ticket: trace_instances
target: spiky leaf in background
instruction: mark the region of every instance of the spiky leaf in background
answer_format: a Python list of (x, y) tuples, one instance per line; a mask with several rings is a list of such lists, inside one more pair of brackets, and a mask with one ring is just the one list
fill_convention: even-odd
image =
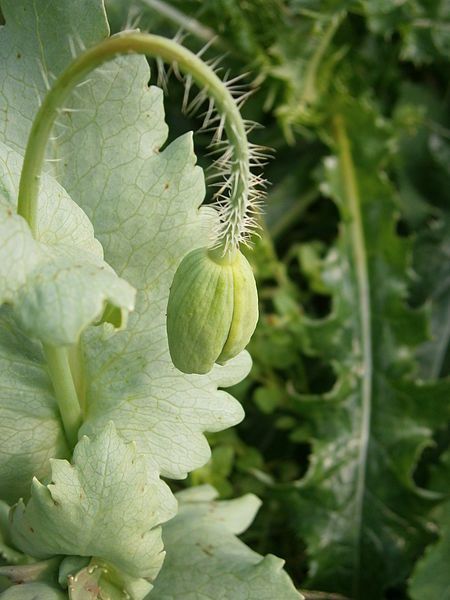
[(415, 275), (411, 283), (411, 300), (415, 305), (427, 303), (431, 312), (431, 338), (419, 350), (419, 358), (423, 377), (436, 378), (449, 374), (450, 306), (450, 205), (448, 199), (448, 182), (450, 175), (450, 150), (448, 128), (450, 123), (445, 98), (440, 97), (433, 89), (426, 89), (416, 84), (405, 83), (400, 88), (400, 94), (394, 110), (393, 122), (398, 132), (398, 151), (395, 161), (395, 175), (398, 185), (402, 214), (406, 227), (414, 234), (413, 257)]
[(388, 38), (395, 34), (399, 35), (401, 40), (401, 58), (412, 62), (418, 65), (435, 62), (447, 62), (450, 46), (450, 30), (448, 26), (450, 15), (449, 4), (444, 0), (433, 0), (429, 2), (422, 0), (410, 0), (406, 3), (380, 2), (372, 2), (368, 0), (361, 0), (361, 4), (366, 15), (369, 27)]
[(299, 413), (305, 422), (305, 438), (311, 435), (313, 446), (308, 472), (298, 485), (298, 524), (307, 542), (310, 565), (310, 586), (340, 591), (353, 598), (380, 598), (384, 589), (400, 582), (407, 576), (422, 545), (431, 538), (427, 528), (427, 512), (432, 506), (433, 496), (415, 486), (412, 475), (420, 451), (431, 442), (432, 431), (449, 416), (448, 389), (447, 385), (414, 384), (414, 349), (426, 337), (424, 314), (407, 306), (407, 274), (411, 261), (411, 245), (396, 233), (394, 191), (383, 170), (389, 151), (389, 132), (379, 115), (368, 104), (349, 101), (336, 106), (337, 112), (332, 121), (332, 144), (335, 154), (325, 159), (322, 190), (337, 202), (342, 219), (336, 247), (331, 249), (324, 263), (323, 280), (332, 293), (332, 312), (325, 320), (308, 323), (312, 349), (333, 365), (337, 379), (333, 389), (322, 397), (299, 397)]

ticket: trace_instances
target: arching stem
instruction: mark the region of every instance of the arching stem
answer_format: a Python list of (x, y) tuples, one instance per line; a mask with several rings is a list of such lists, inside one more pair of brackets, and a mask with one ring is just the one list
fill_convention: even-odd
[[(86, 51), (75, 60), (70, 65), (57, 80), (43, 102), (34, 121), (30, 134), (24, 160), (19, 189), (18, 213), (28, 221), (34, 236), (37, 236), (37, 220), (39, 181), (45, 157), (46, 148), (54, 122), (64, 108), (64, 104), (73, 89), (86, 78), (89, 73), (102, 64), (120, 55), (137, 53), (159, 58), (168, 63), (177, 63), (179, 69), (192, 77), (196, 84), (213, 99), (218, 112), (223, 119), (225, 132), (229, 140), (232, 155), (230, 179), (231, 183), (229, 220), (233, 222), (232, 232), (235, 239), (239, 239), (239, 228), (244, 229), (247, 210), (250, 175), (250, 153), (244, 124), (238, 106), (224, 83), (202, 59), (174, 41), (156, 35), (134, 32), (126, 32), (112, 37)], [(234, 244), (232, 239), (219, 240), (218, 244), (226, 248)], [(225, 227), (225, 238), (230, 235)]]

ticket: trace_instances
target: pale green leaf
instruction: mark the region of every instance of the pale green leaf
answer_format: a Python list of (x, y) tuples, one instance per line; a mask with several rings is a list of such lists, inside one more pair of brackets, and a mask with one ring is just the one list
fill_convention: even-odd
[[(161, 90), (147, 86), (149, 78), (148, 64), (143, 57), (126, 57), (108, 63), (89, 77), (91, 81), (77, 90), (67, 107), (83, 109), (61, 118), (61, 127), (56, 126), (56, 135), (63, 135), (49, 147), (52, 158), (63, 160), (52, 164), (58, 179), (76, 202), (86, 211), (104, 248), (106, 261), (138, 290), (136, 310), (125, 331), (112, 340), (108, 330), (99, 329), (85, 337), (87, 418), (83, 432), (93, 432), (112, 419), (125, 438), (137, 441), (138, 451), (147, 454), (150, 471), (156, 464), (164, 475), (182, 478), (189, 471), (205, 463), (211, 454), (203, 432), (219, 430), (241, 421), (244, 412), (237, 402), (218, 388), (236, 383), (249, 371), (250, 361), (246, 354), (206, 376), (186, 376), (176, 371), (170, 360), (165, 329), (165, 314), (170, 283), (178, 263), (187, 252), (208, 242), (212, 222), (210, 209), (198, 210), (204, 195), (203, 173), (196, 165), (190, 135), (183, 136), (161, 151), (167, 136)], [(22, 10), (25, 2), (6, 2), (4, 35), (10, 36), (9, 21), (16, 36), (14, 45), (31, 70), (38, 58), (21, 34), (24, 30), (39, 38), (39, 22), (58, 5), (57, 14), (72, 11), (73, 2), (51, 0), (46, 6), (36, 5), (36, 13)], [(93, 32), (101, 3), (97, 1), (84, 6), (83, 24), (89, 16), (93, 20), (88, 30)], [(43, 47), (52, 47), (64, 37), (56, 27), (42, 43)], [(56, 76), (61, 66), (54, 64), (51, 69)], [(11, 102), (8, 109), (15, 116), (15, 107)], [(97, 26), (98, 38), (106, 31)]]
[(50, 176), (43, 177), (38, 224), (39, 242), (34, 240), (26, 222), (15, 214), (19, 176), (22, 159), (17, 153), (0, 143), (0, 302), (7, 302), (12, 308), (0, 308), (1, 419), (0, 424), (0, 495), (12, 504), (21, 496), (27, 497), (32, 476), (45, 477), (48, 472), (48, 457), (66, 457), (68, 452), (41, 349), (22, 333), (54, 345), (73, 344), (87, 325), (100, 319), (107, 305), (117, 307), (124, 321), (133, 304), (134, 292), (130, 285), (117, 277), (110, 267), (102, 260), (102, 248), (94, 236), (92, 225), (84, 213), (69, 197), (63, 188)]
[(36, 0), (1, 0), (1, 9), (7, 25), (2, 31), (0, 46), (1, 81), (0, 90), (0, 112), (2, 116), (0, 123), (0, 139), (13, 149), (17, 150), (23, 155), (32, 121), (47, 87), (53, 77), (69, 64), (73, 57), (71, 46), (79, 50), (80, 45), (89, 47), (108, 34), (108, 27), (104, 13), (103, 2), (87, 0), (52, 2)]
[(17, 585), (8, 589), (0, 595), (1, 600), (67, 600), (67, 595), (50, 584), (44, 583), (30, 583), (32, 584)]
[(40, 581), (52, 583), (60, 559), (57, 557), (48, 560), (19, 565), (5, 566), (0, 567), (0, 575), (9, 579), (12, 584), (20, 584), (31, 583)]
[(64, 458), (69, 456), (69, 450), (67, 445), (40, 344), (32, 341), (19, 330), (11, 315), (11, 310), (4, 307), (0, 312), (0, 413), (0, 497), (12, 504), (22, 497), (27, 498), (30, 492), (30, 485), (33, 475), (44, 480), (49, 474), (49, 458), (55, 457)]
[[(24, 221), (14, 215), (22, 157), (2, 143), (0, 155), (0, 202), (2, 210), (2, 223), (8, 221), (7, 231), (2, 227), (0, 271), (0, 296), (10, 303), (14, 294), (25, 282), (27, 272), (33, 275), (28, 282), (33, 296), (23, 297), (17, 311), (27, 331), (49, 341), (59, 342), (77, 338), (83, 325), (100, 318), (106, 301), (110, 298), (108, 287), (117, 280), (106, 273), (111, 271), (102, 260), (102, 248), (94, 236), (92, 226), (85, 214), (69, 197), (64, 189), (49, 176), (43, 176), (39, 199), (38, 232), (39, 244), (33, 240)], [(0, 423), (0, 496), (13, 503), (21, 496), (27, 497), (32, 476), (45, 478), (49, 471), (48, 458), (69, 456), (41, 349), (17, 328), (15, 317), (9, 309), (0, 309), (0, 373), (1, 418)], [(93, 17), (104, 14), (101, 3), (82, 3), (63, 9), (62, 3), (57, 3), (52, 14), (41, 4), (3, 2), (2, 9), (9, 22), (0, 33), (0, 52), (5, 58), (0, 68), (2, 118), (0, 125), (4, 140), (13, 141), (23, 151), (28, 130), (37, 107), (37, 93), (31, 84), (33, 80), (42, 95), (45, 87), (38, 66), (41, 59), (51, 68), (68, 63), (71, 55), (66, 36), (79, 30), (77, 22), (84, 23), (85, 44), (95, 41), (95, 30), (103, 35), (107, 30), (104, 22)], [(88, 266), (83, 263), (82, 269), (88, 270), (77, 293), (70, 297), (70, 303), (60, 301), (54, 281), (50, 280), (46, 295), (41, 295), (43, 282), (37, 268), (39, 262), (50, 270), (56, 247), (63, 263), (59, 276), (67, 278), (73, 276), (82, 253), (89, 254)], [(125, 284), (122, 288), (119, 303), (130, 308), (131, 288)], [(41, 36), (45, 30), (58, 35), (43, 45)], [(79, 301), (87, 290), (94, 295), (94, 304)], [(52, 314), (52, 320), (43, 319), (42, 309)], [(36, 20), (38, 10), (45, 12), (45, 18)], [(41, 318), (29, 321), (32, 311)], [(59, 326), (64, 320), (64, 328), (59, 327), (55, 317), (59, 317)], [(16, 44), (17, 39), (21, 40), (19, 50)]]
[(301, 600), (302, 596), (295, 589), (287, 574), (283, 570), (283, 561), (270, 554), (264, 558), (244, 545), (236, 536), (248, 527), (259, 507), (260, 501), (251, 494), (229, 501), (215, 501), (216, 493), (212, 488), (206, 486), (189, 490), (177, 495), (180, 507), (178, 515), (163, 527), (163, 537), (167, 555), (162, 569), (149, 596), (149, 600), (230, 600)]
[[(71, 36), (86, 45), (90, 45), (108, 32), (102, 3), (83, 0), (74, 4), (55, 3), (51, 11), (47, 3), (27, 2), (1, 2), (2, 15), (8, 20), (8, 25), (2, 28), (0, 38), (0, 122), (1, 140), (23, 154), (31, 123), (46, 88), (45, 78), (51, 80), (51, 75), (70, 62), (72, 54), (68, 40)], [(2, 376), (0, 386), (2, 408), (0, 437), (1, 495), (13, 503), (20, 495), (27, 496), (32, 475), (43, 477), (48, 473), (48, 457), (67, 457), (67, 449), (39, 347), (28, 340), (19, 332), (9, 314), (2, 310), (1, 319), (3, 327), (0, 333), (0, 368)], [(67, 219), (67, 195), (59, 185), (44, 178), (41, 186), (38, 231), (41, 242), (51, 244), (64, 240), (72, 246), (80, 246), (95, 254), (101, 253), (101, 247), (94, 238), (92, 227), (83, 212), (74, 204), (70, 207), (71, 219)], [(6, 155), (2, 151), (0, 196), (15, 207), (18, 181), (22, 160), (20, 155), (10, 151)], [(21, 277), (26, 266), (25, 257), (20, 261), (20, 244), (16, 243), (9, 262), (1, 262), (10, 283)], [(24, 223), (19, 221), (18, 229), (23, 234), (25, 230)]]
[[(23, 554), (12, 548), (9, 532), (9, 514), (10, 506), (5, 502), (0, 499), (0, 564), (15, 565), (22, 564), (27, 561)], [(0, 586), (1, 588), (1, 581)]]
[(122, 315), (120, 322), (125, 321), (128, 313), (134, 306), (134, 291), (128, 283), (118, 278), (113, 271), (102, 259), (102, 249), (94, 237), (92, 226), (80, 208), (68, 197), (66, 192), (48, 175), (43, 178), (43, 192), (40, 196), (40, 208), (38, 224), (38, 241), (34, 239), (25, 221), (15, 213), (21, 160), (15, 152), (0, 143), (0, 175), (2, 183), (2, 196), (0, 200), (0, 302), (7, 302), (14, 307), (16, 317), (23, 330), (32, 337), (36, 337), (45, 343), (57, 346), (73, 344), (78, 340), (82, 331), (88, 324), (99, 320), (108, 304), (119, 309)]
[(132, 576), (153, 579), (159, 570), (164, 556), (159, 524), (168, 518), (170, 512), (174, 512), (175, 505), (159, 507), (161, 501), (166, 499), (165, 484), (157, 479), (149, 482), (145, 462), (137, 453), (134, 443), (126, 444), (117, 434), (112, 423), (93, 439), (82, 437), (74, 451), (72, 464), (64, 460), (51, 460), (52, 480), (50, 484), (44, 485), (35, 479), (32, 485), (31, 497), (26, 506), (22, 501), (12, 509), (11, 537), (15, 545), (26, 553), (37, 558), (45, 558), (57, 555), (95, 556), (109, 562)]

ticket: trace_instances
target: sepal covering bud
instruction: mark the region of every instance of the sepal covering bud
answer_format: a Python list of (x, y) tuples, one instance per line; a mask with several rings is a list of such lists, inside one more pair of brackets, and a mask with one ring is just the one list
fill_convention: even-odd
[(215, 363), (222, 364), (239, 354), (248, 343), (258, 321), (258, 302), (256, 285), (252, 270), (247, 260), (238, 249), (223, 255), (220, 250), (210, 250), (206, 248), (199, 248), (189, 253), (181, 262), (175, 274), (170, 292), (167, 311), (167, 330), (170, 354), (174, 365), (183, 372), (202, 374), (209, 372)]

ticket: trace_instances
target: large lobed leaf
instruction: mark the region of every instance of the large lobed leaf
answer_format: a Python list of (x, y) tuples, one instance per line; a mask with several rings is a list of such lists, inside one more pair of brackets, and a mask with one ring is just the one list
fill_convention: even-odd
[(264, 558), (247, 547), (236, 536), (244, 531), (253, 519), (261, 501), (251, 494), (229, 501), (216, 501), (217, 493), (209, 485), (180, 492), (177, 496), (180, 508), (177, 516), (164, 527), (163, 536), (167, 557), (149, 598), (156, 600), (174, 600), (178, 598), (185, 600), (265, 600), (301, 600), (302, 596), (295, 589), (289, 578), (283, 570), (283, 561), (270, 554)]
[(67, 460), (51, 460), (52, 482), (46, 486), (34, 478), (30, 499), (26, 506), (21, 500), (11, 511), (11, 534), (14, 545), (27, 555), (42, 559), (58, 555), (98, 556), (132, 576), (153, 579), (160, 569), (164, 557), (160, 526), (161, 522), (173, 515), (174, 505), (160, 506), (165, 499), (160, 490), (161, 485), (158, 479), (150, 482), (142, 456), (137, 455), (134, 444), (126, 444), (117, 434), (112, 423), (93, 440), (83, 437), (75, 448), (71, 465)]
[(49, 175), (43, 177), (37, 226), (39, 239), (34, 239), (25, 220), (15, 213), (21, 164), (22, 160), (20, 155), (0, 142), (0, 314), (1, 410), (0, 439), (0, 492), (2, 497), (11, 502), (28, 495), (32, 475), (45, 476), (48, 472), (48, 457), (64, 456), (68, 453), (39, 344), (35, 340), (56, 346), (69, 346), (75, 344), (86, 327), (101, 318), (107, 305), (119, 310), (118, 326), (124, 321), (134, 304), (134, 291), (128, 283), (118, 277), (104, 261), (101, 246), (95, 238), (92, 226), (85, 214), (69, 197), (64, 189)]
[(304, 420), (304, 438), (312, 441), (312, 454), (308, 471), (293, 497), (299, 530), (306, 539), (310, 561), (309, 586), (340, 592), (353, 598), (375, 599), (383, 597), (383, 589), (405, 579), (421, 547), (430, 539), (427, 516), (436, 496), (416, 487), (412, 475), (420, 451), (430, 442), (433, 430), (448, 416), (448, 384), (414, 383), (414, 348), (426, 338), (424, 313), (406, 307), (407, 273), (410, 266), (410, 246), (396, 234), (396, 213), (392, 189), (383, 171), (389, 138), (387, 129), (374, 109), (366, 103), (347, 100), (337, 106), (331, 143), (335, 154), (325, 160), (322, 190), (336, 201), (342, 218), (337, 244), (330, 252), (324, 264), (323, 280), (332, 295), (332, 312), (326, 319), (306, 323), (312, 351), (330, 362), (334, 368), (337, 380), (332, 390), (321, 397), (300, 396), (298, 410)]
[[(133, 57), (105, 67), (109, 71), (96, 75), (91, 86), (86, 86), (84, 95), (91, 108), (96, 105), (95, 113), (82, 113), (82, 122), (74, 118), (74, 133), (70, 140), (77, 147), (60, 179), (75, 198), (96, 214), (96, 225), (105, 240), (105, 229), (117, 233), (116, 237), (107, 236), (110, 258), (139, 285), (138, 309), (131, 323), (130, 331), (113, 342), (106, 331), (93, 335), (87, 360), (87, 373), (92, 376), (87, 397), (92, 398), (89, 430), (99, 427), (112, 418), (129, 439), (136, 439), (140, 448), (155, 455), (159, 466), (165, 474), (179, 476), (208, 459), (209, 450), (202, 431), (220, 429), (242, 419), (242, 408), (224, 392), (216, 392), (218, 385), (232, 384), (248, 370), (249, 359), (241, 358), (234, 362), (243, 366), (219, 368), (210, 377), (184, 377), (173, 368), (168, 354), (164, 325), (164, 314), (170, 280), (180, 257), (195, 244), (206, 243), (208, 219), (197, 211), (203, 195), (203, 181), (200, 169), (196, 167), (190, 137), (176, 141), (163, 153), (157, 153), (166, 136), (160, 90), (146, 88), (149, 75), (145, 59)], [(44, 72), (44, 78), (34, 84), (44, 92), (45, 75), (55, 75), (70, 59), (70, 50), (66, 49), (55, 58), (58, 41), (53, 38), (43, 43), (39, 26), (39, 12), (49, 26), (53, 18), (58, 37), (70, 36), (84, 22), (68, 3), (54, 11), (42, 4), (29, 11), (28, 3), (4, 2), (2, 6), (7, 23), (3, 31), (3, 46), (20, 55), (22, 78), (34, 73), (38, 57)], [(36, 107), (35, 96), (25, 105), (25, 95), (16, 104), (10, 101), (14, 94), (20, 96), (22, 88), (13, 85), (17, 75), (16, 62), (4, 61), (3, 76), (8, 119), (17, 121), (18, 129), (29, 128), (30, 119), (22, 116), (34, 114)], [(91, 35), (95, 27), (88, 28), (85, 43), (91, 43), (106, 34), (106, 27), (98, 25), (96, 36)], [(84, 12), (91, 11), (92, 23), (98, 18), (100, 3), (92, 3)], [(41, 439), (25, 455), (42, 453)], [(46, 455), (61, 456), (62, 449), (54, 446)], [(23, 151), (25, 139), (15, 138)], [(98, 143), (99, 135), (103, 141), (100, 153)], [(27, 38), (22, 35), (24, 30), (31, 32)], [(122, 113), (124, 121), (115, 117)]]
[[(70, 161), (59, 162), (58, 177), (70, 194), (90, 216), (109, 263), (138, 290), (136, 309), (125, 332), (104, 344), (102, 332), (91, 332), (85, 340), (88, 381), (87, 397), (90, 408), (84, 432), (88, 434), (112, 419), (125, 438), (136, 440), (139, 449), (154, 460), (164, 476), (183, 477), (192, 469), (205, 463), (211, 453), (202, 432), (219, 430), (238, 422), (244, 416), (241, 407), (232, 397), (216, 388), (232, 385), (246, 374), (251, 364), (245, 353), (224, 367), (216, 367), (208, 376), (185, 376), (174, 368), (168, 352), (165, 317), (169, 289), (176, 267), (187, 252), (208, 242), (213, 217), (208, 209), (199, 209), (204, 196), (203, 172), (197, 167), (190, 134), (180, 137), (161, 151), (168, 134), (164, 121), (161, 89), (146, 86), (150, 76), (146, 60), (141, 57), (131, 57), (110, 63), (91, 76), (91, 84), (80, 89), (73, 101), (73, 107), (82, 111), (73, 113), (55, 157), (71, 156)], [(104, 141), (101, 154), (97, 151), (99, 130)], [(115, 114), (124, 115), (124, 122), (110, 117)], [(94, 101), (96, 105), (95, 114), (91, 109)]]
[[(79, 3), (72, 13), (59, 3), (51, 18), (46, 12), (50, 3), (41, 3), (39, 8), (47, 17), (39, 20), (35, 4), (3, 2), (2, 11), (9, 24), (1, 29), (0, 40), (1, 65), (0, 70), (1, 145), (0, 150), (0, 192), (2, 217), (0, 261), (0, 298), (11, 306), (0, 309), (0, 402), (1, 408), (0, 455), (0, 495), (11, 503), (21, 496), (28, 497), (32, 476), (45, 477), (49, 474), (49, 457), (66, 457), (69, 453), (62, 429), (40, 345), (33, 338), (54, 344), (72, 344), (78, 339), (83, 328), (100, 318), (109, 299), (125, 312), (133, 306), (133, 292), (130, 286), (118, 278), (103, 260), (101, 246), (94, 237), (92, 226), (85, 214), (69, 197), (64, 189), (49, 176), (43, 176), (39, 198), (38, 241), (33, 240), (24, 219), (15, 215), (19, 179), (23, 152), (29, 129), (43, 91), (43, 82), (39, 61), (51, 69), (70, 61), (70, 48), (61, 49), (61, 39), (77, 31), (77, 21), (87, 25), (89, 18), (104, 12), (100, 5), (90, 7), (90, 16), (85, 9), (90, 3)], [(44, 35), (49, 32), (57, 32), (56, 38), (45, 44), (45, 53), (37, 31)], [(86, 29), (87, 39), (92, 39), (92, 28), (90, 24)], [(96, 20), (101, 31), (106, 32), (105, 24)], [(21, 47), (15, 41), (20, 35)]]
[[(88, 417), (83, 433), (95, 432), (112, 419), (125, 438), (137, 441), (138, 449), (149, 457), (149, 468), (157, 467), (165, 476), (182, 477), (208, 459), (210, 450), (202, 432), (218, 430), (238, 422), (244, 416), (240, 405), (217, 387), (234, 384), (249, 370), (249, 359), (245, 354), (225, 367), (218, 367), (208, 376), (184, 376), (174, 368), (169, 357), (165, 329), (165, 311), (170, 283), (178, 263), (187, 251), (207, 243), (211, 222), (211, 211), (199, 209), (204, 193), (203, 173), (195, 164), (191, 135), (182, 136), (160, 153), (168, 129), (163, 122), (162, 90), (147, 87), (149, 71), (144, 57), (127, 57), (108, 64), (90, 77), (92, 81), (78, 90), (70, 108), (80, 108), (82, 112), (72, 112), (62, 125), (63, 137), (52, 145), (52, 158), (63, 158), (55, 167), (58, 180), (92, 220), (97, 235), (104, 247), (106, 261), (138, 288), (137, 306), (126, 331), (111, 338), (108, 330), (93, 331), (85, 338)], [(82, 21), (70, 3), (59, 3), (55, 12), (52, 1), (28, 11), (28, 3), (3, 1), (6, 24), (3, 34), (5, 47), (13, 40), (14, 52), (20, 54), (24, 76), (34, 70), (38, 56), (46, 77), (55, 76), (70, 59), (70, 51), (66, 48), (57, 61), (52, 54), (59, 40), (82, 28), (87, 12), (91, 11), (91, 23), (84, 44), (91, 44), (105, 35), (106, 27), (93, 25), (99, 14), (100, 2), (88, 4)], [(9, 114), (25, 128), (30, 126), (21, 114), (34, 114), (36, 104), (30, 96), (27, 106), (8, 104)], [(64, 10), (66, 15), (57, 28), (58, 37), (44, 40), (38, 26), (39, 19), (56, 22)], [(13, 95), (15, 65), (7, 61), (4, 66), (6, 86)], [(35, 85), (44, 92), (44, 80)], [(29, 31), (31, 40), (22, 36), (24, 30)], [(41, 49), (44, 55), (36, 55), (35, 48)]]

